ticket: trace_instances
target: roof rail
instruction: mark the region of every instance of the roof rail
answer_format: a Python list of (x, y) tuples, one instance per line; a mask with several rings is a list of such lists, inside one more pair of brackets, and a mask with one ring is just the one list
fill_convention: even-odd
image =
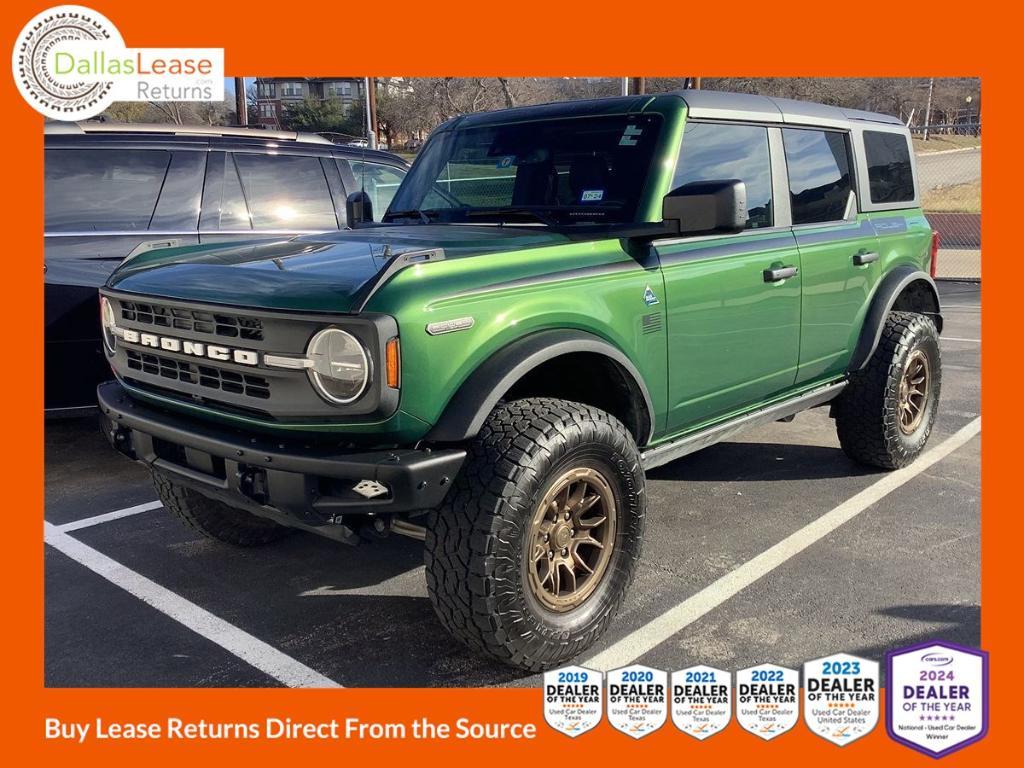
[(329, 140), (316, 134), (254, 128), (226, 126), (180, 125), (153, 123), (125, 123), (84, 121), (80, 122), (55, 122), (46, 122), (44, 132), (50, 135), (88, 134), (113, 134), (118, 133), (129, 134), (166, 134), (180, 136), (223, 136), (280, 141), (288, 141), (323, 144), (332, 144)]

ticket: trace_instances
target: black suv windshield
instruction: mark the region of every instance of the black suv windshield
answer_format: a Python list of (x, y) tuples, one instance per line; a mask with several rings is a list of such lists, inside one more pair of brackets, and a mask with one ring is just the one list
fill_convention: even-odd
[(634, 223), (662, 125), (659, 115), (616, 115), (559, 118), (451, 129), (433, 136), (396, 194), (384, 220), (409, 219), (413, 221), (529, 223), (550, 225)]

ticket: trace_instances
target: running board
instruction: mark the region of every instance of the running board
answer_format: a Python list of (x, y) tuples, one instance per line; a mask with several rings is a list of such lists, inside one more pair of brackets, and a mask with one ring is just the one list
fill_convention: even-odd
[(719, 442), (729, 439), (742, 432), (754, 427), (790, 417), (802, 411), (824, 404), (835, 398), (847, 386), (845, 381), (811, 391), (780, 403), (758, 410), (643, 452), (641, 458), (643, 468), (647, 470), (660, 466)]

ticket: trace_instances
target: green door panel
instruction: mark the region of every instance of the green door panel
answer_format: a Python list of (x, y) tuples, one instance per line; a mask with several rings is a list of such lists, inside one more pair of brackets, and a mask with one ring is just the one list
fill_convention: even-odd
[(862, 265), (855, 264), (857, 254), (878, 253), (879, 245), (874, 228), (866, 214), (857, 220), (796, 227), (794, 232), (799, 249), (803, 282), (802, 313), (802, 328), (797, 385), (840, 375), (844, 372), (857, 340), (869, 299), (882, 273), (881, 258)]
[(667, 424), (670, 433), (681, 432), (737, 410), (747, 408), (793, 387), (799, 358), (801, 273), (780, 282), (765, 282), (764, 270), (785, 266), (801, 267), (795, 238), (789, 230), (680, 241), (657, 246), (664, 276), (667, 311), (669, 374), (669, 409)]

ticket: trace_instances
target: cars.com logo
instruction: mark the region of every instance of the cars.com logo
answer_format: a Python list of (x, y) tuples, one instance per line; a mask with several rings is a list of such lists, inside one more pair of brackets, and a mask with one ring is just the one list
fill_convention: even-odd
[(922, 655), (921, 661), (935, 667), (950, 665), (954, 660), (952, 656), (939, 653), (932, 652)]

